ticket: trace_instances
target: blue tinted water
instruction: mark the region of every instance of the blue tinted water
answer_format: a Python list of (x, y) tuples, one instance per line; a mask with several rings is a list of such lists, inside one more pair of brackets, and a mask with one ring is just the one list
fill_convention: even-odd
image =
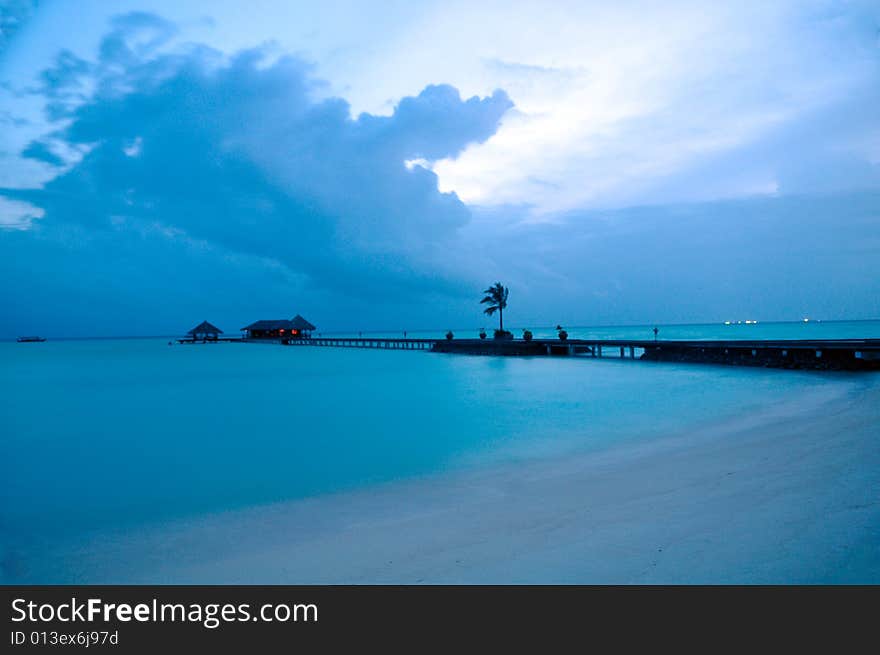
[[(320, 348), (287, 348), (266, 344), (167, 345), (167, 339), (53, 341), (36, 344), (0, 343), (0, 533), (31, 536), (145, 522), (337, 491), (387, 480), (512, 459), (540, 456), (646, 438), (706, 419), (745, 414), (768, 403), (782, 402), (840, 381), (840, 376), (801, 372), (561, 358), (492, 358), (435, 354), (426, 352)], [(861, 324), (865, 331), (877, 334), (877, 324)]]

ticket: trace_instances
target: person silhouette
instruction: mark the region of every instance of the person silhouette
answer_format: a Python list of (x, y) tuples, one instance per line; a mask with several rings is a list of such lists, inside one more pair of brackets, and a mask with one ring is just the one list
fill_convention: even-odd
[(654, 340), (656, 341), (659, 330), (656, 326), (653, 328)]

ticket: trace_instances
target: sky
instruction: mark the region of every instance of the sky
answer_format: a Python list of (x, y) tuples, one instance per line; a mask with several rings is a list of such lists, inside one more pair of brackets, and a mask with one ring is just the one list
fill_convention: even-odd
[(322, 331), (475, 328), (493, 323), (481, 314), (481, 290), (498, 280), (511, 288), (506, 324), (520, 327), (772, 320), (880, 318), (880, 6), (875, 2), (398, 2), (176, 1), (158, 0), (0, 1), (0, 338), (32, 333), (54, 336), (176, 334), (207, 318), (230, 333), (256, 319), (304, 315)]

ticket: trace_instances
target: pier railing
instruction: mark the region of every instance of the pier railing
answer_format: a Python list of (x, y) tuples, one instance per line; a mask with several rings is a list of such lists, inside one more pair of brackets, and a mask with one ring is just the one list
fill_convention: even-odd
[(314, 346), (420, 350), (450, 353), (503, 356), (561, 356), (574, 357), (636, 359), (651, 361), (702, 363), (801, 369), (846, 370), (880, 370), (880, 339), (725, 341), (694, 340), (570, 339), (497, 340), (491, 339), (433, 339), (324, 337), (319, 338), (290, 340), (289, 345), (310, 345)]
[(553, 356), (632, 359), (656, 361), (718, 364), (800, 369), (841, 370), (880, 370), (880, 339), (724, 341), (696, 340), (568, 339), (535, 339), (531, 340), (374, 338), (366, 337), (310, 337), (289, 339), (228, 339), (240, 342), (278, 343), (289, 346), (338, 347), (402, 350), (417, 350), (450, 353), (496, 356)]
[(342, 347), (414, 350), (432, 350), (438, 339), (377, 338), (347, 337), (319, 337), (317, 338), (306, 338), (290, 339), (284, 345), (299, 346)]

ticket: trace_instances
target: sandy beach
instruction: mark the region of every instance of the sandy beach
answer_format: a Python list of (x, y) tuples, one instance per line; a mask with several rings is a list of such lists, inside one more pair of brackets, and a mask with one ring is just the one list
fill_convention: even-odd
[(138, 583), (880, 583), (880, 390), (873, 378), (854, 377), (828, 392), (723, 423), (707, 424), (636, 445), (384, 484), (363, 490), (217, 514), (124, 532), (102, 533), (51, 546), (51, 557), (19, 557), (15, 582)]

